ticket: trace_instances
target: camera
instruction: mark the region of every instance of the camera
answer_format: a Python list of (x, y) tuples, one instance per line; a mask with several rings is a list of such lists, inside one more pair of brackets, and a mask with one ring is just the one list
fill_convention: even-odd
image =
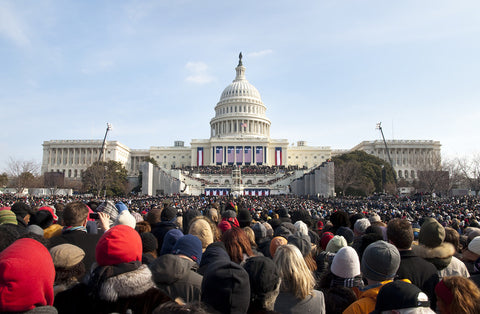
[(90, 219), (99, 219), (100, 217), (99, 218), (99, 213), (90, 213), (89, 216)]

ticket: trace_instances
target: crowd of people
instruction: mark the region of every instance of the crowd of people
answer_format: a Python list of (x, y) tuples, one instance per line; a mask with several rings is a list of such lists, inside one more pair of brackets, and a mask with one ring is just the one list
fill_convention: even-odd
[(80, 196), (45, 198), (2, 195), (0, 199), (0, 312), (15, 313), (348, 313), (480, 313), (480, 199), (475, 197), (437, 198), (428, 197), (314, 198), (287, 195), (263, 197), (250, 196), (237, 198), (193, 196), (135, 197), (98, 200)]

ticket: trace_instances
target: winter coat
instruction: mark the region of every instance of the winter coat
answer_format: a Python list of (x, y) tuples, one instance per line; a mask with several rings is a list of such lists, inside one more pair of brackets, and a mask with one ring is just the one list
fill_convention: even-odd
[(414, 254), (425, 259), (435, 265), (439, 278), (442, 278), (446, 276), (458, 275), (466, 277), (469, 277), (469, 274), (464, 263), (459, 260), (453, 256), (455, 253), (455, 249), (452, 244), (444, 241), (441, 245), (434, 248), (431, 248), (421, 244), (412, 247)]
[(321, 314), (325, 312), (325, 303), (324, 296), (322, 292), (317, 290), (313, 290), (312, 294), (307, 296), (305, 299), (301, 300), (295, 297), (292, 293), (288, 292), (280, 292), (275, 302), (274, 311), (284, 314), (294, 314), (317, 313)]
[(379, 284), (368, 289), (369, 286), (365, 287), (368, 290), (365, 290), (360, 294), (359, 299), (346, 308), (343, 314), (353, 314), (368, 313), (372, 312), (375, 308), (376, 303), (376, 299), (380, 289), (386, 284), (393, 281), (392, 280), (388, 280), (382, 282)]
[(434, 289), (439, 280), (439, 279), (436, 267), (431, 263), (424, 259), (415, 255), (412, 250), (405, 251), (401, 250), (400, 253), (401, 259), (399, 268), (397, 272), (397, 277), (401, 279), (409, 279), (412, 283), (418, 287), (424, 292), (426, 293), (431, 303), (432, 308), (435, 308), (435, 303), (436, 297)]
[(438, 274), (440, 278), (442, 278), (448, 276), (462, 276), (468, 278), (470, 277), (470, 275), (465, 264), (460, 260), (454, 256), (453, 255), (450, 263), (447, 267), (443, 269), (438, 271)]
[(153, 279), (157, 287), (173, 299), (180, 297), (185, 302), (201, 301), (201, 290), (202, 276), (195, 271), (198, 269), (197, 263), (189, 259), (183, 258), (177, 255), (169, 254), (165, 254), (156, 259), (150, 266), (153, 275)]
[(85, 252), (85, 256), (83, 260), (85, 267), (86, 271), (89, 272), (92, 265), (96, 262), (95, 255), (96, 246), (102, 234), (90, 234), (80, 230), (74, 230), (62, 234), (58, 236), (55, 236), (49, 239), (48, 249), (49, 249), (55, 246), (66, 243), (75, 245), (81, 248)]
[(151, 313), (159, 304), (172, 300), (156, 287), (153, 281), (151, 272), (147, 265), (141, 265), (138, 269), (120, 274), (106, 279), (102, 282), (94, 290), (96, 295), (88, 296), (92, 309), (86, 313), (125, 313), (129, 310), (136, 314), (145, 313)]

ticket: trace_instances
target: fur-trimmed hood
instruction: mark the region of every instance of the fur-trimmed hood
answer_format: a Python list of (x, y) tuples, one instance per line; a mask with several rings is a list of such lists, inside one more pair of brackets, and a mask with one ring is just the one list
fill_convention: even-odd
[(438, 270), (443, 269), (449, 265), (452, 257), (455, 253), (455, 249), (452, 243), (444, 242), (442, 244), (434, 248), (428, 247), (422, 244), (417, 245), (412, 247), (413, 252), (417, 256), (425, 259), (429, 261), (435, 265)]
[(128, 272), (109, 278), (103, 282), (99, 290), (99, 298), (106, 301), (113, 302), (117, 301), (120, 298), (126, 298), (140, 295), (146, 292), (150, 289), (156, 287), (152, 279), (152, 274), (147, 265), (142, 265), (136, 270)]

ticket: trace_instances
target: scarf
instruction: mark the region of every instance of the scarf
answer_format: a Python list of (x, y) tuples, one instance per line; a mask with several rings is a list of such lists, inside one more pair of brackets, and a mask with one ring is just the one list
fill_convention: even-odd
[(338, 287), (338, 286), (350, 288), (354, 287), (358, 287), (360, 288), (364, 287), (364, 283), (361, 276), (357, 276), (352, 278), (342, 278), (332, 274), (333, 276), (330, 287)]
[(87, 232), (87, 231), (86, 227), (82, 226), (64, 226), (62, 230), (62, 234), (63, 234), (78, 230), (80, 231)]

